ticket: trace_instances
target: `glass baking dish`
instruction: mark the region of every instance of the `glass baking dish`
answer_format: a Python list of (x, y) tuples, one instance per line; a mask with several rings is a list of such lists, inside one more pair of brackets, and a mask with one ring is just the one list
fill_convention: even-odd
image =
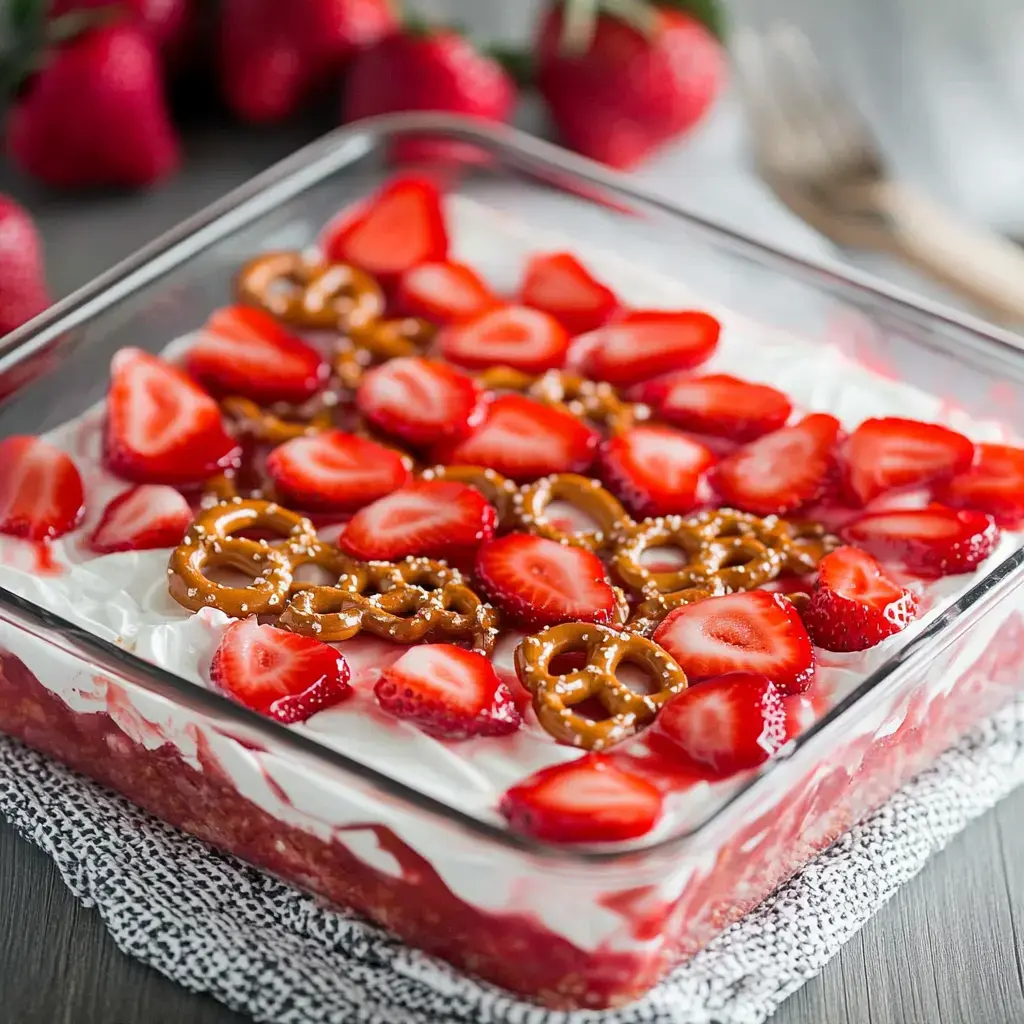
[[(684, 827), (629, 848), (563, 848), (532, 841), (368, 767), (355, 759), (142, 660), (10, 591), (0, 589), (0, 729), (119, 791), (163, 819), (333, 902), (364, 913), (406, 941), (532, 1001), (560, 1008), (599, 1008), (628, 1003), (693, 954), (1019, 688), (1024, 632), (1024, 548), (1015, 549), (959, 593), (758, 773)], [(554, 224), (584, 252), (593, 244), (625, 251), (641, 272), (683, 279), (702, 305), (766, 339), (793, 337), (834, 347), (846, 359), (888, 379), (912, 382), (961, 414), (983, 420), (1009, 437), (1024, 434), (1024, 356), (1012, 336), (850, 275), (802, 262), (705, 221), (634, 187), (628, 180), (531, 137), (454, 118), (411, 115), (367, 121), (332, 133), (251, 181), (0, 342), (0, 436), (43, 432), (83, 412), (103, 396), (110, 356), (126, 343), (157, 351), (228, 301), (237, 266), (256, 251), (307, 246), (338, 209), (363, 198), (392, 172), (395, 143), (424, 132), (458, 144), (463, 163), (445, 165), (445, 187), (513, 225)]]

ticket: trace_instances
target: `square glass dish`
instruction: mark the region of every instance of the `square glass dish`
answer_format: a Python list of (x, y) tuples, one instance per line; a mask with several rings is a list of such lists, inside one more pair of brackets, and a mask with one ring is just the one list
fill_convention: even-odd
[[(510, 830), (495, 808), (500, 790), (538, 766), (495, 763), (486, 771), (470, 771), (453, 743), (435, 771), (433, 747), (403, 741), (380, 750), (372, 727), (348, 729), (341, 742), (329, 729), (280, 725), (197, 683), (197, 665), (210, 658), (202, 628), (145, 646), (128, 609), (139, 592), (166, 591), (165, 575), (143, 579), (145, 564), (117, 554), (98, 575), (109, 594), (102, 629), (88, 626), (89, 587), (69, 586), (43, 546), (0, 547), (0, 730), (91, 776), (180, 828), (343, 907), (362, 912), (408, 942), (527, 999), (560, 1008), (601, 1008), (629, 1003), (699, 949), (1021, 687), (1024, 640), (1024, 551), (1020, 536), (1006, 532), (996, 552), (973, 574), (949, 577), (931, 591), (921, 620), (861, 658), (826, 654), (819, 659), (821, 685), (805, 694), (800, 727), (773, 760), (722, 785), (703, 783), (650, 835), (628, 844), (573, 847), (544, 843)], [(754, 378), (794, 387), (805, 407), (851, 420), (874, 415), (914, 415), (956, 426), (981, 441), (1024, 436), (1024, 355), (1012, 337), (833, 270), (812, 266), (703, 221), (635, 188), (623, 178), (530, 137), (449, 118), (404, 115), (357, 124), (327, 136), (250, 182), (0, 342), (0, 436), (45, 433), (91, 410), (106, 392), (110, 358), (126, 345), (158, 353), (230, 301), (238, 267), (259, 251), (308, 247), (339, 209), (363, 200), (393, 173), (396, 144), (426, 133), (454, 145), (460, 160), (441, 169), (456, 250), (503, 293), (514, 289), (526, 252), (571, 248), (634, 305), (700, 306), (723, 322), (723, 355)]]

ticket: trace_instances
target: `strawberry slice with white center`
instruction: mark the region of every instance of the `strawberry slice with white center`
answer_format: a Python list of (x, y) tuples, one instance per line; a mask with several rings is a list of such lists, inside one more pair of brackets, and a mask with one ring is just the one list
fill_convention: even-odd
[(600, 559), (590, 551), (528, 534), (513, 533), (489, 541), (481, 546), (476, 555), (475, 574), (482, 591), (495, 606), (524, 626), (541, 627), (572, 621), (586, 621), (607, 625), (614, 620), (617, 608), (616, 596)]
[(454, 481), (436, 480), (417, 480), (360, 510), (347, 524), (339, 542), (343, 549), (357, 559), (391, 561), (409, 556), (421, 556), (439, 559), (458, 559), (472, 552), (484, 541), (493, 536), (497, 517), (495, 510), (475, 488)]
[(65, 452), (34, 436), (16, 435), (0, 440), (0, 532), (34, 541), (56, 538), (68, 532), (78, 524), (84, 511), (84, 490), (80, 475), (73, 461)]
[(931, 578), (971, 572), (996, 549), (1001, 533), (992, 516), (978, 511), (952, 509), (934, 505), (921, 509), (880, 512), (865, 515), (845, 525), (841, 532), (843, 539), (865, 550), (883, 562), (896, 563), (912, 573)]
[(646, 780), (621, 770), (613, 762), (598, 755), (587, 755), (577, 760), (543, 769), (507, 790), (498, 808), (516, 831), (553, 843), (598, 843), (623, 841), (640, 837), (651, 831), (661, 816), (662, 796), (656, 787)]
[(569, 346), (569, 337), (564, 327), (547, 313), (524, 306), (505, 306), (484, 313), (464, 323), (449, 325), (440, 332), (439, 344), (444, 357), (453, 363), (471, 369), (485, 369), (501, 364), (529, 374), (537, 374), (563, 366)]
[(521, 724), (521, 718), (509, 688), (501, 681), (489, 659), (476, 652), (445, 644), (428, 644), (414, 647), (385, 669), (373, 690), (380, 706), (395, 716), (412, 722), (424, 732), (441, 739), (462, 740), (477, 736), (500, 736), (515, 732)]
[(573, 344), (570, 359), (585, 377), (625, 387), (674, 371), (693, 369), (707, 360), (717, 348), (721, 327), (717, 319), (709, 314), (698, 311), (634, 311), (613, 323), (578, 337)]
[(422, 318), (441, 325), (464, 321), (475, 317), (502, 303), (473, 268), (463, 263), (440, 261), (430, 261), (411, 267), (402, 276), (397, 289), (395, 302), (403, 315)]
[(245, 396), (263, 405), (279, 401), (301, 403), (313, 396), (324, 384), (329, 374), (329, 366), (316, 350), (287, 331), (264, 310), (243, 306), (231, 306), (216, 311), (199, 331), (185, 357), (186, 370), (213, 394)]
[(854, 504), (864, 505), (890, 490), (917, 486), (954, 475), (970, 467), (974, 454), (974, 444), (963, 435), (940, 425), (896, 417), (867, 419), (843, 442), (841, 454), (844, 472), (843, 480), (845, 496)]
[(916, 617), (918, 601), (913, 593), (887, 577), (878, 563), (868, 553), (846, 545), (837, 549), (822, 559), (810, 601), (801, 616), (815, 644), (829, 651), (848, 652), (864, 650), (903, 630)]
[(99, 523), (89, 538), (89, 546), (95, 553), (106, 553), (174, 547), (181, 542), (193, 516), (190, 505), (178, 490), (168, 486), (155, 484), (137, 486), (115, 497), (107, 506)]
[(283, 496), (304, 510), (330, 513), (356, 510), (402, 487), (411, 476), (404, 459), (395, 451), (367, 439), (337, 430), (330, 430), (315, 435), (293, 438), (272, 450), (266, 460), (266, 470)]
[(975, 509), (993, 515), (999, 525), (1009, 529), (1018, 529), (1024, 522), (1024, 450), (1003, 444), (983, 443), (977, 445), (973, 465), (936, 488), (933, 494), (938, 502), (951, 507)]
[(669, 757), (680, 755), (723, 775), (756, 768), (778, 752), (787, 740), (787, 716), (784, 700), (775, 685), (764, 675), (745, 672), (734, 672), (690, 686), (663, 707), (646, 738), (651, 748)]
[(671, 654), (682, 667), (691, 683), (733, 672), (750, 672), (767, 676), (784, 695), (803, 692), (810, 685), (814, 671), (814, 653), (808, 634), (794, 606), (784, 596), (763, 591), (752, 591), (714, 598), (675, 609), (664, 620), (653, 635), (653, 640)]
[(617, 313), (620, 307), (619, 299), (613, 291), (596, 279), (576, 257), (566, 252), (535, 254), (527, 263), (520, 293), (520, 301), (525, 305), (542, 310), (559, 320), (570, 334), (575, 335), (594, 330), (604, 325)]
[(784, 427), (750, 442), (723, 459), (718, 465), (712, 479), (713, 485), (725, 503), (741, 510), (761, 515), (776, 514), (780, 515), (797, 510), (824, 497), (833, 484), (835, 473), (835, 450), (840, 434), (840, 422), (828, 414), (812, 414), (792, 426)]
[(238, 443), (226, 433), (218, 404), (183, 371), (139, 349), (123, 348), (113, 356), (108, 394), (104, 457), (107, 467), (118, 476), (136, 483), (197, 484), (237, 464), (240, 454)]
[(404, 176), (395, 179), (351, 213), (344, 213), (326, 228), (322, 243), (327, 258), (332, 261), (352, 264), (390, 284), (411, 267), (429, 261), (445, 261), (449, 244), (439, 191), (434, 183), (423, 177)]
[(601, 478), (612, 492), (639, 518), (688, 512), (697, 502), (697, 489), (702, 476), (715, 462), (715, 455), (701, 444), (670, 428), (657, 426), (638, 426), (624, 431), (604, 441), (599, 451), (598, 461)]
[(214, 684), (231, 695), (243, 705), (285, 724), (300, 722), (348, 697), (352, 691), (349, 685), (349, 668), (343, 656), (332, 647), (317, 640), (258, 623), (255, 616), (233, 623), (222, 636), (211, 665), (210, 676)]
[(482, 392), (474, 380), (443, 362), (416, 357), (394, 358), (363, 375), (356, 397), (359, 411), (379, 429), (415, 445), (462, 436), (483, 416)]
[(600, 437), (598, 433), (567, 412), (518, 395), (500, 395), (487, 408), (483, 418), (463, 440), (439, 445), (434, 454), (434, 461), (438, 463), (484, 465), (518, 482), (526, 482), (554, 473), (584, 473), (592, 462)]

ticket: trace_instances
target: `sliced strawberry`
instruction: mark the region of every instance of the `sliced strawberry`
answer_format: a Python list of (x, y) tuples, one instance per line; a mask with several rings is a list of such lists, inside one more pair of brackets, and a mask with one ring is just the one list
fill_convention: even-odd
[(974, 445), (967, 437), (940, 425), (896, 417), (865, 420), (842, 444), (843, 482), (846, 499), (857, 505), (864, 505), (887, 491), (920, 485), (951, 476), (968, 468), (974, 456)]
[(489, 541), (480, 547), (476, 556), (475, 573), (482, 591), (496, 607), (523, 625), (541, 627), (571, 621), (587, 621), (609, 625), (614, 619), (617, 608), (616, 595), (607, 578), (604, 566), (596, 555), (589, 551), (528, 534), (513, 533)]
[(402, 276), (396, 292), (396, 304), (403, 315), (422, 318), (441, 325), (469, 320), (501, 304), (484, 280), (466, 263), (435, 261), (421, 263), (410, 268)]
[(433, 460), (440, 463), (483, 465), (519, 482), (531, 481), (551, 473), (583, 472), (591, 465), (600, 438), (599, 434), (567, 412), (518, 395), (501, 395), (489, 405), (481, 422), (463, 440), (438, 446)]
[(958, 508), (971, 508), (991, 514), (1002, 527), (1017, 530), (1024, 522), (1024, 450), (1001, 444), (984, 443), (976, 446), (974, 465), (937, 487), (934, 493), (936, 500), (948, 506)]
[(600, 282), (569, 252), (534, 254), (527, 263), (520, 293), (520, 301), (525, 305), (544, 311), (559, 320), (570, 334), (575, 335), (594, 330), (604, 325), (616, 314), (620, 305), (618, 298), (612, 290)]
[(381, 430), (417, 445), (444, 439), (462, 437), (482, 416), (481, 391), (474, 380), (443, 362), (416, 357), (394, 358), (364, 375), (357, 391), (357, 404), (360, 412)]
[(59, 537), (78, 525), (84, 510), (84, 490), (80, 475), (73, 461), (65, 452), (34, 436), (16, 435), (0, 440), (0, 532), (37, 541)]
[(680, 755), (725, 775), (755, 768), (774, 756), (787, 740), (787, 716), (784, 700), (776, 686), (764, 675), (745, 672), (734, 672), (691, 685), (663, 707), (647, 737), (651, 748), (667, 756)]
[(154, 549), (178, 546), (193, 518), (190, 505), (180, 492), (166, 485), (140, 485), (117, 496), (108, 504), (98, 525), (89, 538), (89, 548), (99, 553)]
[(295, 438), (273, 449), (266, 459), (266, 470), (283, 496), (305, 511), (342, 512), (356, 510), (402, 487), (411, 476), (404, 459), (395, 451), (369, 440), (336, 429), (314, 435)]
[(225, 432), (218, 404), (181, 370), (139, 349), (123, 348), (113, 356), (107, 402), (107, 421), (105, 439), (105, 463), (118, 476), (136, 483), (197, 484), (236, 464), (240, 453), (239, 445)]
[(428, 644), (414, 647), (385, 669), (373, 690), (380, 706), (397, 717), (410, 720), (426, 733), (444, 739), (465, 739), (476, 736), (507, 735), (517, 730), (522, 721), (511, 693), (505, 683), (501, 681), (489, 659), (478, 653), (447, 644)]
[(348, 664), (339, 652), (325, 643), (268, 625), (260, 625), (254, 616), (234, 623), (224, 633), (209, 669), (212, 682), (248, 707), (287, 725), (303, 721), (319, 711), (343, 700), (352, 692), (348, 683), (350, 672)]
[(865, 515), (845, 525), (841, 532), (843, 539), (862, 548), (883, 562), (894, 562), (921, 576), (934, 577), (971, 572), (996, 549), (1001, 533), (990, 514), (970, 510), (957, 510), (934, 505), (921, 509), (900, 511), (896, 510)]
[(497, 516), (495, 510), (475, 488), (454, 481), (438, 480), (417, 480), (362, 509), (348, 523), (340, 539), (341, 547), (358, 559), (392, 561), (411, 555), (442, 559), (465, 556), (494, 534)]
[(484, 369), (499, 365), (508, 366), (529, 374), (537, 374), (563, 365), (569, 345), (568, 334), (559, 322), (544, 312), (524, 306), (504, 306), (484, 313), (464, 323), (450, 325), (441, 331), (439, 341), (442, 354), (453, 363), (472, 369)]
[(691, 683), (733, 672), (749, 672), (767, 676), (784, 695), (802, 692), (810, 685), (814, 670), (814, 653), (807, 632), (794, 606), (784, 597), (764, 591), (753, 591), (712, 598), (676, 609), (669, 614), (653, 634), (653, 639), (674, 657), (686, 673)]
[(835, 458), (834, 452), (840, 433), (840, 422), (828, 414), (812, 414), (792, 426), (784, 427), (750, 442), (722, 460), (713, 475), (713, 485), (725, 503), (739, 509), (761, 515), (792, 512), (822, 498), (829, 489), (834, 478)]
[(648, 781), (623, 771), (599, 755), (587, 755), (577, 760), (545, 768), (509, 789), (502, 799), (499, 809), (515, 830), (542, 840), (558, 843), (597, 843), (622, 841), (639, 837), (649, 832), (658, 821), (662, 810), (662, 798), (657, 788)]
[(604, 441), (599, 451), (598, 461), (602, 480), (636, 516), (641, 518), (687, 512), (696, 504), (698, 487), (702, 474), (714, 464), (715, 456), (704, 446), (671, 428), (658, 426), (640, 426), (631, 428)]
[(223, 395), (243, 395), (263, 405), (278, 401), (301, 403), (316, 393), (323, 385), (329, 373), (329, 366), (316, 350), (287, 331), (264, 310), (243, 306), (231, 306), (216, 311), (198, 332), (185, 358), (186, 370), (212, 393)]
[(710, 314), (697, 311), (639, 311), (629, 313), (620, 320), (577, 338), (573, 346), (571, 356), (584, 376), (619, 386), (628, 386), (674, 371), (692, 369), (707, 360), (716, 349), (721, 329), (720, 323)]
[(353, 264), (386, 282), (392, 282), (412, 266), (429, 261), (445, 261), (448, 251), (448, 239), (439, 190), (429, 179), (404, 175), (393, 180), (356, 210), (353, 216), (343, 214), (326, 229), (322, 244), (327, 258), (334, 261)]

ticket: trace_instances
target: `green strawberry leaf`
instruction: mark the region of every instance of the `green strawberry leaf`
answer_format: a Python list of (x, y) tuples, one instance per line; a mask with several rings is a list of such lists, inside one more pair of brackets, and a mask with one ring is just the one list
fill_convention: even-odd
[(702, 23), (721, 41), (725, 41), (727, 30), (726, 17), (721, 3), (717, 0), (657, 0), (657, 6), (665, 6), (674, 8), (690, 15)]
[(501, 65), (517, 85), (522, 88), (528, 87), (533, 84), (535, 72), (535, 60), (531, 53), (511, 46), (493, 45), (485, 50), (489, 56)]

